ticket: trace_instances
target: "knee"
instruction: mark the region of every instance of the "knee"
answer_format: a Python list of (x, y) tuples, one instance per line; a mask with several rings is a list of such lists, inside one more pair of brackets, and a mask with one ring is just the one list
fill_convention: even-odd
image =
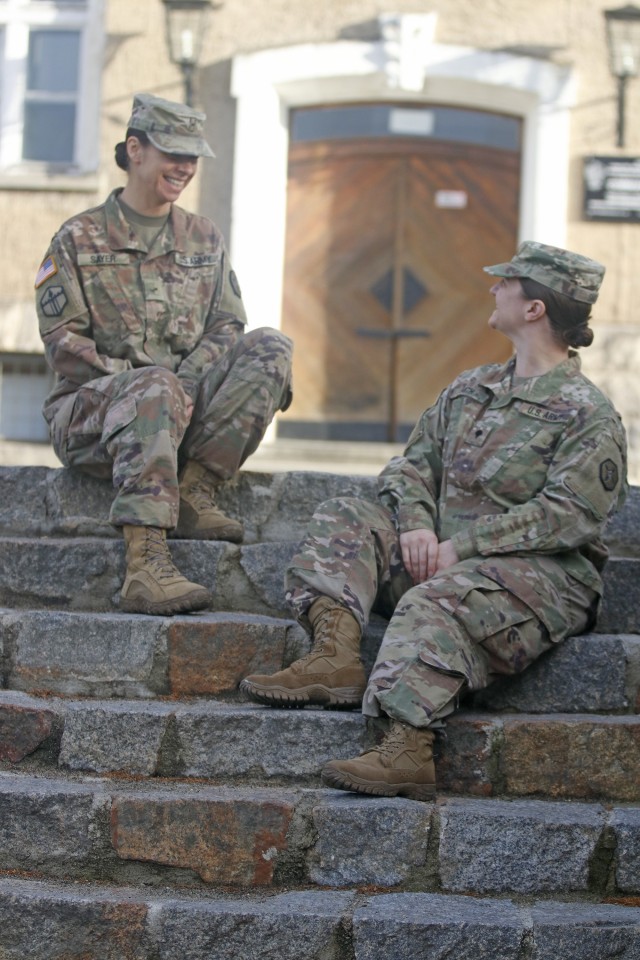
[(243, 340), (245, 351), (249, 352), (264, 363), (279, 363), (288, 366), (291, 360), (293, 345), (291, 339), (280, 331), (270, 327), (263, 327), (248, 331), (244, 336)]
[(164, 367), (156, 366), (141, 368), (139, 375), (136, 379), (135, 392), (138, 409), (144, 411), (147, 406), (151, 406), (156, 409), (163, 408), (171, 419), (175, 419), (181, 422), (184, 418), (186, 427), (186, 413), (188, 398), (177, 375)]

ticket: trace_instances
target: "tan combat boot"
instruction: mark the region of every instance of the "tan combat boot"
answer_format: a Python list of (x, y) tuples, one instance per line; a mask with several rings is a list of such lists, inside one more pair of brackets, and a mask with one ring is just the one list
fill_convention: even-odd
[(241, 523), (224, 515), (214, 504), (215, 492), (219, 482), (215, 476), (203, 466), (194, 460), (188, 460), (179, 476), (180, 505), (178, 525), (172, 536), (185, 539), (222, 540), (238, 543), (242, 542), (244, 530)]
[(366, 684), (365, 672), (359, 656), (361, 632), (358, 622), (344, 606), (326, 597), (314, 601), (308, 614), (313, 630), (314, 645), (309, 654), (295, 662), (289, 667), (271, 676), (253, 674), (241, 682), (240, 688), (253, 700), (266, 705), (280, 707), (303, 707), (307, 705), (318, 705), (341, 708), (358, 707), (361, 703)]
[(434, 733), (427, 728), (418, 728), (392, 720), (390, 730), (380, 745), (352, 760), (328, 762), (322, 770), (322, 781), (325, 785), (338, 789), (378, 796), (402, 796), (417, 800), (429, 800), (434, 796), (436, 787), (433, 754)]
[(126, 547), (126, 576), (121, 592), (120, 606), (123, 611), (156, 615), (168, 615), (202, 609), (210, 605), (212, 597), (205, 588), (186, 579), (175, 566), (172, 560), (166, 540), (166, 530), (154, 527), (125, 525), (123, 531)]

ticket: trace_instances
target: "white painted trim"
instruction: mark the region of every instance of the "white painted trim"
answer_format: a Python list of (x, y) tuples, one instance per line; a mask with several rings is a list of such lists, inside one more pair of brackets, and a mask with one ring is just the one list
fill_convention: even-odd
[[(524, 126), (520, 237), (560, 245), (565, 243), (568, 193), (570, 109), (576, 99), (571, 69), (532, 58), (426, 42), (420, 45), (408, 42), (401, 15), (395, 32), (382, 22), (384, 39), (376, 42), (343, 42), (301, 45), (235, 56), (230, 89), (237, 102), (234, 178), (232, 200), (231, 255), (241, 279), (251, 326), (280, 326), (285, 233), (288, 143), (288, 112), (292, 107), (363, 100), (436, 103), (505, 112), (522, 117)], [(424, 36), (434, 33), (435, 21), (425, 22)]]

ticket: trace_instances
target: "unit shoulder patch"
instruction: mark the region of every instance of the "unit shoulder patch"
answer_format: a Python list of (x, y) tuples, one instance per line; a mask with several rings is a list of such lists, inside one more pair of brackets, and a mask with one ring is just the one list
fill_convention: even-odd
[(619, 475), (618, 468), (614, 461), (608, 458), (601, 462), (599, 469), (599, 474), (602, 485), (609, 492), (614, 490), (618, 483)]
[(62, 285), (53, 285), (48, 288), (41, 297), (40, 304), (43, 314), (48, 317), (57, 317), (61, 315), (68, 302), (67, 296)]
[(229, 274), (229, 281), (233, 291), (237, 297), (241, 299), (242, 295), (240, 286), (235, 271), (231, 270)]

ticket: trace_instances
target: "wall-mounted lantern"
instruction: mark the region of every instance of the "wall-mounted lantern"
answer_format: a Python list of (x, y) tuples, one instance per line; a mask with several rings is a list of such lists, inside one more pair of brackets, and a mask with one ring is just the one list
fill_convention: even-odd
[(211, 0), (162, 0), (165, 6), (166, 20), (166, 37), (170, 61), (180, 68), (184, 81), (184, 100), (187, 105), (193, 106), (193, 77), (201, 56), (204, 38), (210, 11), (213, 7)]
[(611, 73), (618, 79), (617, 147), (625, 146), (625, 110), (626, 88), (628, 78), (638, 76), (640, 68), (640, 7), (630, 4), (623, 7), (604, 11)]

